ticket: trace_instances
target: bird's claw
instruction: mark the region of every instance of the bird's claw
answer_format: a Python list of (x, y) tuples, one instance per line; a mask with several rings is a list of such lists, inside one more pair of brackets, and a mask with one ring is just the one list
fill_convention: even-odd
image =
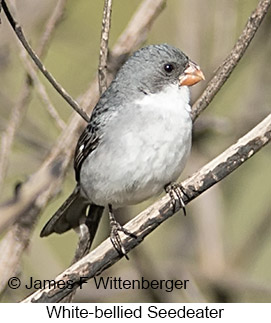
[(118, 252), (120, 256), (124, 256), (128, 261), (129, 259), (127, 253), (123, 244), (120, 237), (119, 232), (122, 232), (128, 236), (130, 236), (132, 238), (137, 239), (137, 236), (126, 229), (121, 225), (117, 222), (113, 214), (112, 208), (113, 207), (109, 208), (109, 214), (111, 230), (110, 235), (110, 239), (114, 248)]
[(176, 212), (177, 208), (177, 204), (178, 202), (183, 211), (185, 217), (186, 215), (186, 213), (185, 204), (183, 200), (183, 197), (185, 194), (184, 190), (181, 185), (179, 185), (175, 183), (172, 183), (165, 186), (165, 190), (169, 195), (171, 200), (171, 204), (173, 208), (174, 213)]

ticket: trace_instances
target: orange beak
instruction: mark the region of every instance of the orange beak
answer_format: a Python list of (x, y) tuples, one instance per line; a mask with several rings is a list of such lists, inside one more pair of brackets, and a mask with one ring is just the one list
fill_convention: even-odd
[(199, 66), (191, 61), (189, 61), (189, 63), (188, 67), (184, 70), (183, 74), (179, 77), (179, 85), (182, 86), (186, 85), (187, 86), (191, 86), (201, 81), (201, 80), (205, 80), (205, 79), (204, 75)]

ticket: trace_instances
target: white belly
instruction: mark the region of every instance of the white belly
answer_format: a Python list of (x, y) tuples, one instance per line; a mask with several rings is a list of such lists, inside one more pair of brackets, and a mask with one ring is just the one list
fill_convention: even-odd
[(161, 192), (166, 184), (176, 180), (182, 172), (190, 152), (191, 142), (192, 122), (190, 117), (189, 95), (188, 89), (184, 86), (180, 89), (171, 87), (164, 93), (149, 95), (136, 103), (140, 106), (127, 107), (108, 125), (99, 145), (83, 163), (81, 171), (81, 185), (83, 191), (94, 204), (101, 205), (111, 204), (115, 207), (138, 203)]

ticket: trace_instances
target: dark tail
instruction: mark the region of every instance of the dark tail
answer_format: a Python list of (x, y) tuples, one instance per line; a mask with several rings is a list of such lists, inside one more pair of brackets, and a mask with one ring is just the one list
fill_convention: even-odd
[(90, 203), (80, 195), (80, 190), (77, 186), (72, 193), (46, 224), (42, 230), (40, 234), (41, 237), (47, 236), (54, 232), (60, 234), (65, 232), (72, 228), (75, 228), (79, 226), (82, 217), (86, 217), (86, 210)]

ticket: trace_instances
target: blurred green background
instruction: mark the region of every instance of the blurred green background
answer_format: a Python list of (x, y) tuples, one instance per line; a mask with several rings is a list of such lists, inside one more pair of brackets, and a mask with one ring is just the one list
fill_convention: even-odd
[[(79, 290), (74, 301), (81, 302), (255, 302), (271, 302), (271, 198), (271, 148), (267, 146), (227, 178), (187, 206), (188, 217), (177, 214), (152, 233), (143, 243), (129, 254), (131, 261), (122, 260), (101, 274), (105, 277), (111, 276), (126, 279), (190, 279), (188, 289), (169, 293), (158, 290), (97, 290), (92, 282), (85, 284), (83, 290)], [(271, 93), (270, 89), (271, 79), (270, 61), (271, 53), (271, 39), (270, 34), (271, 16), (269, 12), (245, 55), (226, 84), (196, 123), (192, 153), (181, 179), (186, 178), (233, 143), (265, 117), (270, 111)], [(192, 102), (199, 96), (216, 69), (232, 48), (258, 0), (204, 0), (169, 0), (165, 9), (155, 22), (149, 34), (147, 43), (169, 43), (183, 50), (189, 57), (200, 65), (207, 80), (192, 88)], [(57, 28), (44, 62), (47, 68), (74, 98), (84, 93), (97, 71), (103, 1), (69, 0), (62, 21)], [(57, 128), (34, 90), (34, 95), (17, 132), (9, 160), (9, 166), (1, 192), (1, 203), (11, 197), (16, 183), (24, 180), (38, 168), (47, 155), (61, 131)], [(75, 182), (71, 165), (60, 195), (47, 206), (38, 222), (27, 251), (23, 257), (20, 269), (20, 276), (26, 283), (31, 275), (35, 279), (52, 279), (69, 265), (75, 251), (77, 239), (73, 231), (60, 236), (54, 235), (41, 240), (39, 233), (44, 224), (72, 190)], [(2, 13), (2, 22), (0, 29), (0, 130), (2, 134), (21, 90), (25, 73), (24, 66), (20, 58), (18, 42)], [(18, 19), (33, 47), (37, 44), (45, 24), (55, 5), (55, 0), (17, 1)], [(141, 2), (137, 0), (115, 0), (113, 4), (112, 26), (110, 36), (111, 48)], [(40, 77), (61, 117), (67, 123), (72, 110), (44, 79)], [(29, 294), (29, 290), (21, 288), (15, 291), (7, 289), (2, 297), (3, 302), (18, 301)], [(120, 222), (124, 223), (146, 207), (151, 200), (140, 205), (119, 211)], [(96, 246), (109, 235), (108, 219), (104, 215), (95, 242)]]

